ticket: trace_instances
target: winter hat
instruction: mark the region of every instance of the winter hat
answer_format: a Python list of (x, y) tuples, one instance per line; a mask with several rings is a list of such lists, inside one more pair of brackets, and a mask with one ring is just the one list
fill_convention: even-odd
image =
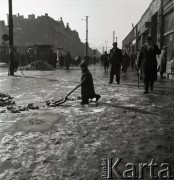
[(82, 60), (81, 64), (80, 62), (80, 67), (83, 68), (87, 68), (88, 64), (86, 60)]
[(113, 44), (114, 48), (116, 46), (117, 48), (117, 42), (114, 42)]

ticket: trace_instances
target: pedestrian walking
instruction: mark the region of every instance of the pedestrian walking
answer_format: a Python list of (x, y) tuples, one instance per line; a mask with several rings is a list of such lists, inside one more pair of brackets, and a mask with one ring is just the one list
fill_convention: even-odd
[(166, 73), (167, 59), (167, 46), (164, 46), (162, 52), (161, 51), (160, 61), (159, 70), (160, 74), (160, 78), (166, 78), (162, 75), (165, 73)]
[(121, 48), (120, 50), (117, 46), (117, 42), (114, 42), (113, 44), (113, 48), (110, 50), (109, 59), (111, 65), (110, 78), (109, 84), (112, 84), (113, 82), (114, 75), (116, 75), (116, 80), (117, 84), (120, 84), (120, 72), (122, 60), (122, 53)]
[(96, 98), (96, 102), (98, 101), (101, 96), (95, 93), (93, 81), (92, 75), (89, 70), (88, 67), (88, 62), (86, 60), (82, 60), (81, 64), (80, 62), (80, 67), (82, 72), (81, 83), (80, 82), (81, 88), (81, 92), (82, 100), (81, 104), (84, 105), (84, 104), (88, 104), (90, 98), (91, 99)]
[(130, 65), (130, 59), (127, 53), (125, 51), (123, 54), (122, 61), (121, 65), (122, 65), (121, 70), (123, 73), (125, 78), (126, 76), (127, 70)]
[(133, 69), (135, 65), (136, 55), (135, 53), (131, 52), (129, 56), (130, 58), (130, 64)]
[(159, 55), (161, 52), (157, 45), (153, 45), (152, 40), (152, 39), (149, 35), (146, 40), (147, 41), (144, 46), (141, 47), (140, 52), (138, 58), (138, 68), (141, 68), (142, 72), (142, 76), (144, 81), (144, 89), (145, 89), (144, 93), (147, 94), (149, 89), (149, 85), (150, 85), (150, 89), (153, 90), (153, 85), (154, 83), (157, 79), (157, 64), (156, 55)]
[(142, 73), (142, 68), (139, 68), (138, 65), (138, 61), (140, 54), (140, 47), (137, 52), (136, 62), (135, 66), (138, 76), (138, 80), (143, 80)]
[(19, 55), (19, 60), (20, 68), (26, 65), (25, 58), (25, 56), (22, 51)]
[(108, 71), (109, 67), (109, 59), (107, 58), (109, 58), (107, 53), (106, 50), (103, 56), (103, 60), (104, 62), (103, 63), (105, 72)]
[(59, 65), (62, 69), (63, 68), (64, 62), (64, 58), (62, 54), (61, 54), (59, 58)]
[(52, 55), (52, 62), (51, 63), (54, 68), (56, 68), (57, 64), (57, 55), (58, 54), (54, 53)]
[(70, 64), (71, 60), (71, 56), (69, 51), (65, 56), (65, 66), (68, 71)]

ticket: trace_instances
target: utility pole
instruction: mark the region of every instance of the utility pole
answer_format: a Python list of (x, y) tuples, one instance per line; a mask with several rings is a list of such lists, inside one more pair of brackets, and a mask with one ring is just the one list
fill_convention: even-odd
[(12, 9), (12, 0), (9, 0), (9, 20), (8, 18), (9, 24), (9, 42), (10, 52), (9, 67), (9, 75), (14, 76), (14, 67), (13, 52), (13, 24)]
[(116, 42), (117, 42), (117, 38), (119, 37), (114, 37), (116, 38)]
[(90, 16), (86, 16), (86, 58), (88, 55), (88, 17)]
[(162, 50), (163, 46), (164, 42), (163, 44), (164, 37), (163, 39), (164, 29), (164, 24), (163, 11), (164, 11), (163, 8), (163, 0), (161, 0), (160, 11), (160, 19), (159, 23), (160, 21), (159, 28), (159, 42), (160, 40), (159, 45)]
[(113, 44), (115, 41), (115, 31), (113, 31)]
[(104, 55), (104, 45), (102, 49), (103, 53)]

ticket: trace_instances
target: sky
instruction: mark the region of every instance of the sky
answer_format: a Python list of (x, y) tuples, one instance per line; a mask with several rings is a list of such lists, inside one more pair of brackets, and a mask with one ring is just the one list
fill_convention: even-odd
[[(35, 14), (36, 16), (40, 16), (46, 13), (51, 17), (56, 20), (63, 18), (64, 24), (69, 23), (70, 28), (77, 31), (82, 42), (86, 42), (86, 24), (85, 17), (89, 15), (88, 22), (88, 38), (89, 46), (94, 49), (98, 49), (102, 53), (103, 47), (108, 50), (111, 49), (113, 41), (113, 31), (115, 31), (115, 37), (117, 37), (118, 47), (122, 48), (122, 42), (131, 30), (132, 28), (132, 23), (136, 25), (145, 11), (149, 6), (152, 0), (12, 0), (13, 4), (13, 14), (16, 15), (18, 13), (26, 18), (31, 14)], [(0, 0), (0, 20), (5, 20), (7, 24), (7, 22), (8, 6), (8, 0)]]

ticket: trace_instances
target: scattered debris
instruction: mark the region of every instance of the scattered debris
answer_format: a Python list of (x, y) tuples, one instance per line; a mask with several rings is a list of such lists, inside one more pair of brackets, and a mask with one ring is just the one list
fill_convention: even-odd
[[(46, 105), (50, 107), (53, 107), (58, 106), (60, 101), (64, 102), (63, 101), (64, 99), (62, 99), (58, 101), (52, 100), (46, 100)], [(73, 97), (75, 96), (65, 99), (67, 100), (72, 101), (81, 100), (81, 96)]]
[(1, 110), (0, 113), (5, 113), (7, 111), (5, 110)]
[(39, 107), (38, 106), (34, 106), (33, 103), (29, 103), (27, 106), (27, 109), (31, 109), (36, 110), (34, 109), (39, 109)]
[(7, 94), (1, 93), (0, 94), (0, 107), (3, 107), (9, 105), (14, 105), (15, 103), (16, 102), (12, 101), (13, 98)]
[(0, 113), (4, 113), (10, 111), (12, 113), (20, 113), (22, 111), (26, 111), (30, 109), (35, 110), (35, 109), (39, 109), (39, 107), (38, 106), (34, 106), (33, 103), (29, 103), (26, 107), (24, 106), (16, 106), (16, 103), (12, 100), (13, 98), (7, 94), (1, 93), (0, 94), (0, 107), (5, 108), (7, 109), (2, 109), (1, 108)]
[(35, 61), (22, 68), (22, 70), (37, 70), (46, 71), (55, 70), (55, 68), (47, 63), (40, 60), (36, 60), (38, 61)]
[(14, 113), (19, 113), (21, 112), (17, 109), (11, 109), (11, 111), (9, 112)]

